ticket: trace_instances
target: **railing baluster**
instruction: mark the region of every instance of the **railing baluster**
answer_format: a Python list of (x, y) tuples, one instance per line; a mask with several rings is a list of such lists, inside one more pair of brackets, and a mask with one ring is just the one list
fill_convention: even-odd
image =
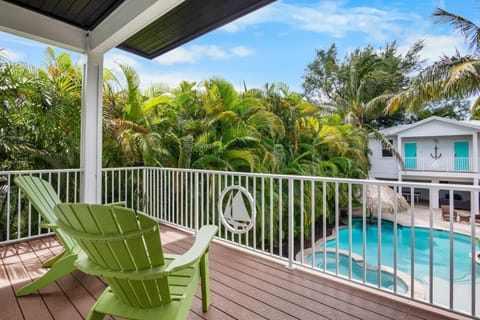
[(477, 284), (476, 276), (477, 274), (476, 268), (478, 267), (476, 261), (476, 255), (479, 254), (476, 250), (476, 245), (477, 239), (475, 236), (476, 231), (475, 222), (475, 214), (479, 208), (479, 192), (472, 191), (471, 194), (471, 200), (472, 198), (471, 207), (470, 224), (471, 228), (470, 232), (471, 242), (471, 299), (471, 316), (478, 316), (476, 313), (477, 308), (476, 304), (478, 303), (476, 295), (476, 286), (480, 284)]
[[(367, 263), (366, 258), (367, 250), (366, 243), (367, 227), (366, 216), (367, 206), (366, 208), (367, 200), (367, 190), (369, 186), (369, 185), (364, 183), (362, 186), (362, 260), (363, 264), (362, 269), (362, 281), (365, 285), (366, 281), (366, 277)], [(369, 209), (369, 214), (372, 214), (371, 209)]]
[[(335, 181), (335, 230), (339, 230), (339, 183)], [(335, 239), (335, 257), (336, 255), (335, 264), (335, 273), (338, 277), (339, 271), (339, 242), (338, 235)]]
[(269, 235), (270, 243), (270, 255), (273, 255), (273, 236), (274, 238), (273, 229), (273, 221), (274, 223), (273, 216), (273, 195), (274, 189), (273, 182), (273, 178), (270, 178), (270, 224), (269, 222), (270, 230), (270, 237)]
[(294, 229), (294, 180), (289, 178), (288, 183), (288, 267), (293, 269), (294, 249), (294, 233), (293, 235)]
[(310, 181), (311, 187), (311, 205), (310, 203), (311, 209), (311, 239), (312, 259), (312, 268), (316, 267), (315, 266), (316, 251), (315, 244), (316, 235), (315, 234), (316, 221), (315, 212), (315, 182), (316, 181), (312, 180)]
[[(433, 211), (432, 204), (430, 200), (430, 202), (429, 207), (429, 302), (432, 303), (433, 301), (433, 257), (433, 244), (434, 246), (433, 239)], [(438, 190), (432, 189), (430, 189), (429, 192), (430, 195), (434, 192), (438, 192)], [(432, 196), (431, 195), (429, 199), (432, 200)]]
[(450, 226), (449, 230), (450, 234), (449, 233), (450, 238), (449, 245), (450, 245), (449, 266), (449, 308), (453, 310), (453, 292), (454, 290), (453, 285), (454, 273), (453, 275), (454, 261), (454, 256), (453, 233), (453, 220), (454, 214), (453, 216), (454, 210), (454, 194), (453, 189), (449, 189), (449, 205), (450, 203), (449, 212), (449, 216)]
[(279, 257), (282, 258), (283, 256), (283, 234), (282, 229), (283, 211), (282, 213), (283, 203), (282, 198), (283, 193), (282, 182), (282, 178), (281, 178), (277, 181), (279, 181), (279, 204), (278, 208), (279, 212), (279, 230), (278, 234), (279, 242)]
[(349, 245), (348, 243), (349, 249), (349, 268), (348, 275), (349, 279), (352, 279), (352, 184), (348, 182), (348, 237)]
[(19, 187), (17, 190), (17, 239), (20, 239), (21, 237), (21, 191)]
[(378, 267), (377, 276), (378, 288), (381, 288), (381, 273), (382, 259), (381, 255), (382, 253), (382, 237), (381, 233), (382, 227), (382, 220), (381, 216), (382, 212), (382, 206), (381, 189), (379, 184), (377, 187), (377, 228), (378, 232), (377, 234), (378, 252), (377, 263)]
[[(302, 265), (305, 261), (304, 252), (304, 236), (305, 238), (304, 231), (304, 180), (300, 180), (300, 245), (301, 261)], [(294, 202), (294, 194), (291, 199), (288, 200)], [(292, 216), (292, 220), (294, 221), (294, 219)], [(293, 229), (292, 229), (292, 235), (293, 233)]]
[(261, 177), (261, 249), (263, 253), (265, 250), (265, 243), (264, 245), (265, 239), (265, 191), (265, 184), (264, 177)]
[(411, 292), (410, 296), (413, 300), (414, 296), (415, 282), (415, 227), (414, 229), (415, 223), (415, 217), (414, 198), (415, 200), (414, 194), (414, 190), (415, 190), (412, 186), (410, 189), (410, 196), (411, 194), (410, 202), (411, 206), (410, 210), (411, 222), (411, 231), (410, 236), (411, 234), (411, 240), (410, 244), (411, 248), (411, 267), (410, 288)]
[[(257, 178), (255, 177), (253, 177), (253, 187), (252, 185), (253, 191), (253, 203), (255, 207), (255, 211), (256, 210), (257, 196), (256, 184)], [(253, 227), (253, 248), (256, 249), (257, 249), (257, 240), (256, 236), (257, 230), (256, 226), (257, 224), (255, 220)], [(254, 209), (253, 207), (252, 210)]]
[(199, 216), (199, 199), (198, 195), (199, 191), (199, 173), (197, 172), (195, 172), (195, 181), (194, 202), (195, 200), (194, 208), (195, 212), (194, 213), (194, 228), (195, 232), (197, 232), (199, 227), (199, 220), (198, 222)]
[(323, 185), (322, 204), (322, 222), (323, 246), (324, 250), (323, 251), (323, 271), (327, 273), (326, 263), (327, 259), (326, 255), (327, 251), (326, 240), (327, 242), (326, 228), (327, 218), (326, 220), (327, 212), (327, 200), (326, 202), (327, 196), (327, 185), (326, 181), (323, 181)]
[(215, 180), (216, 175), (214, 174), (211, 175), (212, 185), (211, 189), (212, 191), (212, 220), (211, 224), (214, 225), (216, 224), (216, 218), (217, 214), (216, 213), (217, 211), (215, 206), (216, 204), (216, 191), (215, 193), (216, 187), (216, 178)]
[(397, 224), (398, 202), (398, 191), (399, 191), (397, 187), (395, 187), (394, 190), (395, 194), (394, 201), (394, 216), (393, 237), (393, 272), (394, 280), (393, 278), (394, 287), (393, 289), (394, 293), (397, 293), (397, 288), (398, 284), (397, 277), (397, 257), (398, 253), (397, 248), (398, 244), (397, 233)]

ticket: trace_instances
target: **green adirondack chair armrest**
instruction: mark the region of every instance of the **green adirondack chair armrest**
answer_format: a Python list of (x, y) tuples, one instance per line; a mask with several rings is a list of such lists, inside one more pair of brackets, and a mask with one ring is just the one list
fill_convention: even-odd
[(143, 270), (125, 270), (121, 271), (107, 270), (103, 267), (101, 267), (90, 261), (85, 253), (81, 250), (79, 250), (77, 259), (75, 263), (78, 269), (88, 274), (107, 277), (114, 277), (119, 279), (138, 280), (156, 280), (167, 276), (175, 272), (189, 267), (198, 261), (208, 249), (210, 243), (218, 230), (217, 226), (209, 225), (201, 228), (197, 235), (194, 243), (188, 251), (182, 255), (165, 255), (166, 259), (175, 258), (170, 262), (166, 261), (165, 265)]
[(105, 205), (111, 206), (126, 207), (126, 202), (124, 201), (118, 201), (116, 202), (108, 203)]
[(211, 241), (217, 232), (218, 227), (213, 225), (206, 225), (201, 228), (198, 232), (196, 236), (195, 241), (191, 248), (184, 254), (179, 256), (169, 264), (167, 266), (163, 273), (167, 275), (179, 270), (186, 268), (192, 265), (198, 261), (204, 254), (208, 249)]
[(58, 225), (54, 223), (50, 223), (43, 221), (45, 222), (41, 222), (41, 224), (40, 224), (42, 228), (46, 228), (47, 229), (49, 228), (55, 231), (57, 228), (58, 230)]

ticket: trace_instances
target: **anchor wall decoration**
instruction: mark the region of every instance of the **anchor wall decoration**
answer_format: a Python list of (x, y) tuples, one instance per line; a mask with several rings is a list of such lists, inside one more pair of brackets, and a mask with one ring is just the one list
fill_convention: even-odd
[(434, 139), (435, 145), (434, 149), (435, 153), (435, 154), (436, 155), (430, 154), (433, 159), (437, 160), (442, 156), (441, 152), (439, 155), (438, 152), (438, 148), (437, 143), (438, 145), (438, 140), (436, 139)]

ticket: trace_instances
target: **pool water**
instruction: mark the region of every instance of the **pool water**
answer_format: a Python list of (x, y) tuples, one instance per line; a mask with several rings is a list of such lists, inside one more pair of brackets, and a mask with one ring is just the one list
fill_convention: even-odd
[[(411, 278), (411, 232), (414, 231), (414, 279), (423, 284), (429, 284), (430, 246), (430, 229), (421, 227), (408, 227), (397, 224), (397, 269)], [(453, 282), (459, 282), (471, 282), (471, 237), (462, 234), (454, 233), (453, 246)], [(450, 281), (450, 235), (449, 231), (433, 229), (433, 276)], [(387, 221), (381, 221), (381, 265), (394, 268), (394, 223)], [(373, 224), (366, 223), (366, 263), (376, 269), (378, 266), (378, 225), (375, 219)], [(360, 256), (363, 254), (363, 227), (362, 218), (352, 220), (352, 252)], [(338, 231), (337, 237), (326, 242), (326, 248), (335, 249), (337, 238), (339, 250), (349, 250), (349, 235), (348, 228), (343, 228)], [(349, 256), (339, 255), (339, 273), (346, 276), (348, 272)], [(354, 279), (362, 280), (363, 267), (352, 261), (352, 275)], [(335, 253), (327, 252), (327, 270), (335, 273)], [(393, 275), (387, 273), (387, 279), (383, 279), (385, 273), (382, 271), (382, 288), (393, 288)], [(377, 271), (367, 269), (367, 283), (377, 285)], [(323, 252), (315, 252), (315, 263), (317, 267), (323, 268)], [(480, 281), (480, 265), (476, 265), (476, 280)], [(403, 292), (402, 281), (397, 279), (397, 290)], [(480, 252), (480, 246), (477, 241), (476, 250)], [(311, 254), (307, 258), (307, 262), (311, 262)], [(368, 276), (370, 270), (373, 276)]]
[[(392, 290), (394, 289), (394, 278), (393, 274), (385, 271), (381, 271), (381, 287)], [(349, 257), (343, 254), (339, 254), (339, 275), (348, 276), (349, 272)], [(370, 284), (377, 285), (378, 283), (378, 272), (376, 268), (370, 267), (366, 269), (366, 282)], [(362, 281), (363, 277), (363, 265), (358, 264), (352, 259), (352, 278), (355, 280)], [(326, 252), (326, 269), (331, 272), (335, 272), (336, 264), (336, 256), (335, 252)], [(403, 281), (397, 277), (397, 292), (403, 293), (407, 293), (408, 289), (408, 285)], [(316, 252), (315, 257), (315, 263), (317, 267), (323, 269), (323, 260), (324, 256), (323, 252)], [(311, 263), (311, 254), (306, 257), (307, 263)]]

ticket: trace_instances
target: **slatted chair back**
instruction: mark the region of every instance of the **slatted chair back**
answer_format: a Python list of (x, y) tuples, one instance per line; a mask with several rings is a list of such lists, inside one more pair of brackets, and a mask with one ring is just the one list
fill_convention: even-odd
[[(127, 305), (141, 309), (150, 308), (169, 303), (171, 299), (167, 277), (151, 280), (140, 280), (137, 275), (165, 265), (158, 225), (153, 218), (141, 213), (136, 213), (131, 209), (98, 205), (78, 204), (59, 204), (56, 208), (55, 208), (60, 227), (73, 236), (88, 257), (90, 272), (94, 269), (102, 269), (106, 271), (100, 273), (104, 276), (113, 292), (117, 296)], [(128, 279), (128, 271), (135, 271), (136, 279)]]
[(67, 252), (72, 252), (76, 244), (76, 242), (68, 235), (61, 230), (57, 230), (57, 218), (54, 211), (54, 206), (62, 202), (50, 183), (38, 177), (30, 176), (19, 176), (14, 179), (15, 184), (19, 187), (45, 221), (44, 227), (45, 226), (53, 229), (66, 248)]

